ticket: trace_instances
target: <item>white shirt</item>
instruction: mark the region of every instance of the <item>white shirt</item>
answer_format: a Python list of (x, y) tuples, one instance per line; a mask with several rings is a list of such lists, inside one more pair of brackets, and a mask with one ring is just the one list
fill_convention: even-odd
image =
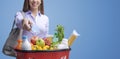
[[(32, 36), (37, 36), (41, 38), (43, 38), (47, 36), (49, 28), (49, 20), (47, 16), (42, 14), (39, 12), (38, 12), (36, 17), (34, 18), (32, 15), (31, 11), (27, 11), (26, 13), (25, 11), (25, 18), (26, 18), (31, 21), (33, 25), (37, 25), (39, 29), (39, 32), (37, 34), (31, 31), (23, 30), (23, 34), (21, 35), (25, 35), (28, 36), (29, 40)], [(16, 19), (15, 23), (16, 21), (16, 26), (21, 29), (22, 29), (22, 25), (23, 15), (22, 16), (21, 12), (17, 12), (15, 16), (15, 21)]]

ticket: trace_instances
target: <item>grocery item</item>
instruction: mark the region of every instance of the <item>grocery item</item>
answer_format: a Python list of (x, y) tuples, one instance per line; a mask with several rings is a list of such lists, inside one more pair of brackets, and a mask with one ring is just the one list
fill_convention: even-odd
[(73, 30), (73, 32), (69, 38), (68, 41), (69, 48), (71, 46), (75, 39), (79, 36), (81, 35), (77, 33), (76, 30)]
[(45, 46), (45, 41), (41, 38), (40, 38), (36, 41), (36, 45), (43, 47)]
[(29, 41), (28, 40), (27, 36), (23, 36), (22, 39), (23, 41), (22, 46), (22, 50), (31, 50), (31, 45)]
[(52, 44), (53, 36), (53, 35), (47, 35), (46, 37)]
[(64, 38), (64, 27), (63, 26), (59, 24), (58, 26), (57, 24), (56, 30), (53, 37), (53, 42), (56, 42), (61, 43), (63, 38)]
[(52, 42), (48, 39), (46, 38), (44, 38), (45, 44), (46, 45), (50, 46)]
[(53, 37), (51, 45), (54, 49), (57, 49), (58, 45), (61, 44), (62, 41), (64, 37), (64, 27), (63, 26), (59, 24), (58, 26), (57, 24), (56, 30)]
[(61, 43), (63, 38), (64, 38), (64, 27), (61, 25), (57, 25), (56, 31), (55, 36), (56, 34), (56, 38), (58, 38), (58, 42)]
[(43, 50), (48, 50), (49, 48), (49, 46), (47, 45), (43, 47)]
[(22, 50), (22, 39), (18, 39), (17, 41), (17, 45), (15, 49)]
[(36, 40), (37, 42), (38, 38), (37, 36), (34, 36), (30, 38), (32, 44), (35, 45), (36, 45)]
[(68, 44), (68, 39), (66, 39), (64, 38), (61, 43), (62, 44), (58, 44), (58, 49), (69, 49)]

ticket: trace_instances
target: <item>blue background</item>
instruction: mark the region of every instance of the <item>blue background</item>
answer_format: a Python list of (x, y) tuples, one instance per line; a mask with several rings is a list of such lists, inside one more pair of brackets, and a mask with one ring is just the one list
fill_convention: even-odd
[[(50, 34), (53, 34), (56, 26), (58, 24), (62, 24), (65, 28), (65, 38), (68, 38), (72, 32), (73, 29), (76, 29), (78, 33), (79, 32), (81, 36), (78, 37), (73, 44), (71, 48), (72, 48), (70, 55), (70, 59), (120, 59), (120, 0), (44, 0), (45, 12), (45, 14), (49, 17), (50, 21)], [(9, 33), (13, 22), (14, 16), (17, 11), (22, 10), (23, 2), (25, 0), (1, 0), (0, 5), (0, 26), (1, 27), (0, 30), (0, 58), (3, 59), (15, 59), (15, 58), (3, 55), (1, 51), (4, 44)]]

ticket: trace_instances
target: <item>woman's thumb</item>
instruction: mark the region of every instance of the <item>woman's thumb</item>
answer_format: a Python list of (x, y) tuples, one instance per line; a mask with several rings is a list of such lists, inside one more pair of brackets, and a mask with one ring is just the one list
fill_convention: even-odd
[(32, 23), (29, 19), (28, 24), (32, 24)]

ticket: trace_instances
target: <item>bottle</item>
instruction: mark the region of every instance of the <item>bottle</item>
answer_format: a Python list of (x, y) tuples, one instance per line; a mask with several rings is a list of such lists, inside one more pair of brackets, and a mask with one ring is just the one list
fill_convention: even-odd
[(17, 42), (16, 50), (17, 49), (18, 50), (22, 50), (22, 39), (18, 39)]
[(75, 39), (79, 36), (81, 35), (79, 34), (78, 34), (76, 30), (73, 30), (73, 32), (69, 38), (68, 41), (69, 48), (71, 46)]
[(29, 41), (28, 42), (28, 37), (27, 36), (23, 36), (22, 39), (23, 41), (22, 46), (22, 50), (31, 50), (31, 45)]

